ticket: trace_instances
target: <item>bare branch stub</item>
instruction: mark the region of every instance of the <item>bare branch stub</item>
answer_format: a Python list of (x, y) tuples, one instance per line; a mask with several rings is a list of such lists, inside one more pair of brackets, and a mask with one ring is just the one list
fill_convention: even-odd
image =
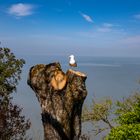
[(87, 78), (85, 74), (69, 69), (66, 73), (66, 74), (63, 72), (59, 63), (50, 63), (52, 64), (45, 65), (41, 64), (34, 66), (30, 69), (28, 82), (29, 86), (33, 89), (36, 94), (42, 110), (42, 120), (44, 128), (44, 135), (46, 140), (72, 140), (76, 138), (79, 139), (81, 131), (81, 115), (83, 102), (87, 95), (87, 92), (85, 84), (86, 78)]

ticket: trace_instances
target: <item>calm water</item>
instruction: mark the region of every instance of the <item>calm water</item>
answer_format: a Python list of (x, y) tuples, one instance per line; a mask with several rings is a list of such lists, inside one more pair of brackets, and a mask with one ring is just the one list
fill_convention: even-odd
[[(78, 70), (87, 74), (87, 79), (86, 83), (88, 92), (88, 95), (85, 101), (86, 104), (90, 104), (92, 99), (94, 98), (96, 99), (106, 97), (108, 96), (115, 100), (117, 99), (121, 99), (122, 97), (130, 95), (133, 92), (139, 89), (140, 85), (139, 86), (138, 82), (140, 79), (140, 58), (123, 58), (91, 57), (75, 57), (77, 58), (78, 66), (79, 67), (74, 70)], [(29, 87), (26, 83), (29, 70), (31, 66), (41, 63), (46, 64), (53, 62), (58, 61), (60, 62), (63, 70), (65, 71), (69, 69), (68, 62), (68, 57), (66, 56), (29, 56), (23, 57), (25, 56), (19, 56), (26, 60), (26, 64), (23, 69), (22, 78), (18, 87), (18, 93), (15, 94), (15, 100), (13, 100), (24, 108), (23, 113), (24, 114), (30, 119), (32, 123), (32, 127), (30, 131), (34, 136), (34, 140), (39, 140), (43, 139), (43, 131), (40, 113), (40, 107), (36, 97), (32, 90)]]

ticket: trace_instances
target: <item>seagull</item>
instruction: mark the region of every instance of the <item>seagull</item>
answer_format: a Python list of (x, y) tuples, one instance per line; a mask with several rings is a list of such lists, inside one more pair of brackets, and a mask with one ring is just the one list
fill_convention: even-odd
[(69, 65), (73, 67), (77, 67), (77, 64), (74, 58), (74, 55), (70, 55), (69, 58), (70, 58), (69, 63)]

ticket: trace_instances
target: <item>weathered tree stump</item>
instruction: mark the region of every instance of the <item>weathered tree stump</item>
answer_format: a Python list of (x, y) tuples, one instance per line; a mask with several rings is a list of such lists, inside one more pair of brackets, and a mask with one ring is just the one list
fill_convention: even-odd
[(59, 63), (50, 63), (52, 64), (45, 65), (41, 64), (34, 66), (30, 69), (28, 83), (30, 86), (35, 92), (42, 109), (42, 120), (44, 128), (44, 134), (45, 140), (68, 140), (79, 139), (79, 138), (81, 131), (81, 118), (82, 106), (85, 98), (87, 94), (86, 86), (85, 85), (86, 75), (80, 72), (75, 71), (70, 69), (66, 72), (66, 75), (61, 69), (61, 67)]

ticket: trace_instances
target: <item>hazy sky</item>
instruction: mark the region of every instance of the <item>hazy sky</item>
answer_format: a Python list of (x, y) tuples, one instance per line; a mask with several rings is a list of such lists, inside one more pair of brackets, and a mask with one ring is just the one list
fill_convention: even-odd
[(65, 55), (73, 53), (77, 55), (104, 56), (127, 56), (136, 57), (140, 56), (140, 0), (0, 0), (0, 38), (2, 45), (11, 48), (15, 52), (21, 54), (25, 54), (30, 55), (37, 54), (46, 55), (44, 54), (55, 55)]

